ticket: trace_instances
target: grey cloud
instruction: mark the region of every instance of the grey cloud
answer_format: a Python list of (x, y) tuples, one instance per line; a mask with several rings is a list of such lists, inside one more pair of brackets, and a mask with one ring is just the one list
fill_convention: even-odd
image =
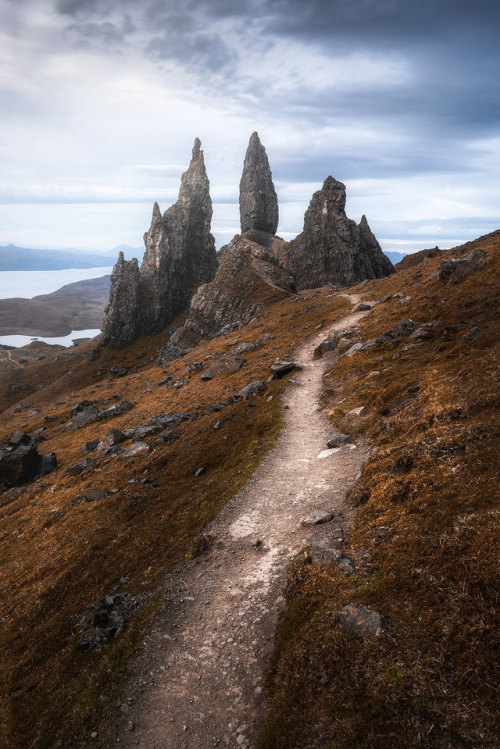
[(189, 69), (200, 70), (204, 75), (207, 71), (216, 72), (233, 68), (237, 59), (237, 53), (231, 50), (218, 35), (199, 33), (182, 37), (167, 32), (162, 36), (154, 37), (149, 44), (147, 51), (157, 59), (172, 59), (183, 64)]

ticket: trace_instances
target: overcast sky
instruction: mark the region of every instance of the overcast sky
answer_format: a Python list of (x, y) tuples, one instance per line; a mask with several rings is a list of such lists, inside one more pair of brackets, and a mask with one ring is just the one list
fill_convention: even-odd
[(499, 175), (500, 171), (500, 2), (493, 0), (146, 0), (0, 0), (0, 155), (0, 242), (31, 246), (107, 249), (124, 242), (138, 247), (149, 224), (154, 199), (164, 211), (177, 197), (180, 175), (188, 165), (194, 137), (202, 139), (214, 207), (213, 230), (219, 246), (239, 231), (238, 184), (249, 135), (257, 129), (267, 150), (280, 203), (280, 234), (287, 238), (300, 232), (309, 198), (329, 174), (347, 184), (347, 214), (357, 221), (364, 212), (384, 249), (413, 249), (436, 245), (448, 247), (500, 227)]

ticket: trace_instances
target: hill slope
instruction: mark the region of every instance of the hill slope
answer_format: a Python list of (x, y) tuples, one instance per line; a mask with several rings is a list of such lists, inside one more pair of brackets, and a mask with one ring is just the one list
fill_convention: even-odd
[(73, 330), (95, 329), (100, 327), (104, 312), (109, 297), (110, 275), (94, 279), (85, 280), (66, 285), (54, 292), (29, 299), (20, 299), (12, 298), (0, 300), (0, 335), (61, 336), (67, 335)]
[[(435, 274), (441, 258), (427, 259), (423, 265), (357, 286), (353, 291), (379, 303), (359, 323), (359, 342), (375, 339), (411, 317), (417, 326), (429, 322), (428, 336), (393, 338), (342, 357), (326, 371), (320, 408), (331, 414), (332, 424), (356, 439), (372, 440), (374, 448), (349, 496), (359, 512), (353, 532), (341, 548), (356, 570), (346, 577), (339, 564), (291, 564), (286, 594), (288, 603), (279, 629), (269, 679), (270, 710), (261, 740), (262, 747), (392, 746), (425, 744), (439, 746), (494, 746), (493, 663), (490, 654), (495, 566), (493, 560), (494, 481), (499, 327), (497, 311), (500, 232), (477, 242), (486, 252), (486, 265), (457, 285), (443, 283)], [(45, 438), (37, 449), (57, 452), (59, 470), (31, 484), (0, 494), (1, 741), (3, 747), (88, 746), (102, 716), (113, 725), (117, 715), (127, 723), (126, 693), (121, 692), (125, 664), (143, 641), (164, 591), (164, 574), (182, 560), (193, 558), (203, 574), (203, 527), (239, 490), (274, 443), (282, 422), (280, 398), (288, 379), (267, 381), (273, 361), (290, 354), (320, 328), (339, 325), (352, 306), (340, 295), (324, 289), (284, 299), (266, 307), (242, 330), (201, 343), (184, 358), (159, 369), (154, 362), (169, 333), (138, 341), (120, 353), (99, 347), (97, 342), (21, 365), (2, 361), (2, 439), (19, 427)], [(339, 627), (338, 612), (347, 603), (369, 606), (386, 617), (384, 637), (363, 642)], [(82, 443), (105, 436), (111, 427), (134, 430), (135, 454), (123, 452), (132, 446), (130, 436), (109, 452), (82, 453)], [(266, 390), (247, 401), (233, 398), (242, 387), (260, 379)], [(99, 420), (78, 427), (89, 413), (99, 413)], [(126, 401), (131, 405), (103, 414), (108, 408)], [(238, 344), (252, 344), (236, 354)], [(29, 390), (15, 390), (21, 380)], [(291, 548), (289, 562), (300, 550)], [(296, 480), (290, 491), (301, 491)]]
[[(373, 341), (409, 317), (417, 336), (397, 337), (343, 359), (323, 379), (332, 422), (346, 433), (373, 439), (373, 450), (349, 499), (359, 510), (354, 529), (343, 552), (356, 562), (356, 573), (347, 578), (339, 565), (293, 565), (289, 574), (286, 610), (279, 629), (274, 658), (269, 673), (270, 709), (259, 747), (380, 747), (419, 746), (450, 747), (495, 746), (498, 714), (494, 686), (498, 676), (493, 655), (498, 579), (495, 547), (498, 536), (498, 506), (493, 488), (498, 485), (499, 423), (498, 361), (500, 335), (498, 274), (500, 259), (500, 231), (458, 248), (458, 252), (485, 249), (488, 264), (457, 285), (441, 282), (435, 273), (441, 258), (432, 258), (389, 279), (360, 285), (365, 300), (380, 301), (360, 325), (360, 340)], [(364, 640), (341, 627), (340, 612), (348, 604), (368, 607), (385, 618), (385, 635)], [(351, 409), (363, 409), (356, 417)]]

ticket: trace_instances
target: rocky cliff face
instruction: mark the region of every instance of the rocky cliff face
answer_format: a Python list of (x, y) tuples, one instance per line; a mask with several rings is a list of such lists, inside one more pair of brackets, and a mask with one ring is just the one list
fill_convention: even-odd
[(213, 282), (200, 287), (192, 299), (188, 317), (183, 327), (175, 332), (160, 353), (158, 363), (162, 364), (185, 354), (202, 339), (229, 332), (248, 324), (261, 308), (296, 292), (291, 274), (283, 269), (272, 252), (242, 236), (236, 235), (232, 241), (222, 249), (219, 255), (219, 267)]
[(394, 270), (391, 262), (383, 253), (364, 216), (358, 225), (345, 214), (346, 186), (329, 175), (322, 188), (314, 194), (305, 215), (303, 232), (289, 243), (275, 243), (273, 250), (283, 266), (293, 274), (298, 289), (319, 287), (329, 284), (350, 285), (368, 278), (378, 278), (389, 274)]
[(118, 260), (112, 271), (109, 303), (106, 307), (102, 324), (102, 333), (104, 341), (113, 347), (119, 349), (129, 344), (137, 336), (137, 318), (139, 306), (139, 282), (140, 274), (137, 259), (126, 261), (123, 252), (120, 252)]
[(260, 141), (258, 134), (254, 132), (251, 137), (245, 157), (243, 170), (240, 185), (240, 209), (241, 233), (249, 239), (265, 246), (269, 246), (271, 239), (275, 234), (278, 226), (278, 203), (268, 159), (265, 150)]
[[(154, 204), (151, 226), (144, 236), (146, 249), (140, 271), (135, 260), (135, 269), (121, 258), (115, 267), (111, 279), (110, 302), (106, 310), (102, 328), (104, 344), (116, 349), (130, 344), (137, 336), (157, 334), (181, 311), (187, 307), (193, 291), (201, 284), (213, 280), (217, 267), (214, 238), (210, 232), (212, 208), (207, 175), (200, 141), (196, 138), (189, 167), (182, 177), (178, 200), (162, 216), (158, 204)], [(135, 292), (132, 288), (135, 279)]]

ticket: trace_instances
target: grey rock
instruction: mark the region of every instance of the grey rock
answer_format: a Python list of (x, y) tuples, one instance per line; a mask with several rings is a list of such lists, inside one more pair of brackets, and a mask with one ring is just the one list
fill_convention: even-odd
[(235, 394), (234, 398), (238, 400), (246, 400), (254, 397), (265, 389), (265, 385), (262, 381), (258, 380), (249, 383), (245, 386), (239, 391)]
[(120, 430), (111, 428), (106, 434), (99, 443), (98, 449), (102, 451), (108, 448), (113, 447), (126, 440), (126, 435)]
[(92, 502), (100, 500), (106, 497), (106, 494), (103, 492), (90, 492), (85, 495), (85, 499), (87, 503), (92, 503)]
[(258, 134), (254, 132), (251, 136), (245, 157), (242, 175), (240, 183), (240, 196), (239, 200), (241, 227), (242, 234), (253, 241), (268, 246), (277, 229), (279, 216), (278, 209), (278, 203), (268, 159), (265, 150), (260, 141)]
[(16, 429), (12, 435), (9, 440), (9, 444), (13, 446), (27, 445), (31, 443), (32, 439), (30, 435), (19, 429)]
[(229, 244), (222, 248), (218, 256), (219, 267), (213, 282), (201, 286), (192, 298), (188, 316), (183, 326), (177, 330), (161, 350), (158, 359), (160, 365), (184, 355), (202, 340), (230, 332), (250, 323), (262, 308), (271, 303), (283, 300), (295, 293), (292, 275), (283, 269), (274, 255), (269, 251), (256, 243), (237, 235)]
[(340, 611), (338, 616), (341, 627), (363, 639), (363, 640), (380, 637), (384, 631), (384, 621), (382, 616), (377, 612), (363, 606), (356, 606), (350, 603)]
[(439, 276), (439, 280), (444, 281), (448, 280), (453, 283), (457, 283), (461, 281), (476, 270), (484, 266), (486, 262), (486, 255), (483, 250), (477, 249), (472, 253), (463, 257), (443, 260), (440, 265), (438, 270)]
[(270, 368), (274, 379), (279, 379), (290, 372), (298, 368), (296, 364), (292, 361), (278, 361), (271, 365)]
[(99, 443), (99, 439), (93, 439), (87, 441), (82, 444), (81, 448), (81, 452), (85, 454), (92, 452), (96, 450)]
[(57, 461), (57, 457), (55, 452), (50, 452), (40, 456), (38, 467), (38, 475), (43, 476), (48, 474), (57, 469), (58, 466)]
[(364, 302), (361, 302), (357, 304), (355, 308), (355, 312), (362, 311), (368, 311), (372, 309), (372, 305), (369, 304)]
[(314, 545), (307, 549), (304, 554), (305, 560), (315, 564), (327, 564), (335, 562), (339, 562), (343, 555), (342, 551), (337, 550), (318, 545)]
[(39, 455), (37, 448), (34, 444), (22, 445), (0, 451), (0, 491), (31, 481), (40, 476), (48, 473), (57, 468), (57, 459), (55, 453), (49, 453), (45, 455)]
[(184, 421), (194, 419), (195, 415), (192, 413), (181, 413), (174, 412), (170, 413), (164, 413), (155, 415), (151, 418), (150, 423), (157, 425), (163, 428), (171, 428), (177, 426)]
[(212, 205), (200, 141), (196, 138), (189, 167), (182, 177), (178, 200), (162, 216), (158, 204), (154, 204), (151, 226), (144, 236), (145, 252), (140, 270), (136, 260), (126, 261), (120, 256), (111, 276), (110, 301), (106, 309), (102, 326), (103, 342), (112, 348), (122, 348), (141, 335), (153, 335), (161, 331), (180, 312), (187, 307), (193, 291), (201, 284), (211, 281), (217, 269), (214, 238), (210, 232)]
[(249, 342), (245, 342), (236, 346), (232, 351), (232, 353), (237, 355), (253, 351), (258, 347), (253, 343)]
[(346, 357), (350, 357), (362, 349), (363, 344), (360, 342), (358, 342), (354, 344), (345, 352), (344, 356)]
[(133, 436), (135, 440), (142, 440), (147, 437), (151, 436), (159, 432), (163, 428), (159, 425), (153, 424), (141, 424), (138, 428), (134, 430)]
[(292, 272), (298, 289), (322, 287), (331, 284), (348, 286), (363, 280), (383, 277), (395, 271), (392, 264), (384, 254), (379, 244), (371, 231), (365, 216), (363, 216), (359, 225), (347, 217), (345, 211), (346, 192), (345, 185), (330, 176), (325, 181), (321, 190), (314, 194), (305, 215), (303, 232), (289, 243), (277, 244), (272, 248), (284, 268)]
[(351, 439), (348, 435), (342, 434), (338, 434), (333, 437), (328, 441), (327, 445), (328, 449), (333, 449), (341, 446), (351, 441)]
[(338, 344), (338, 339), (331, 337), (327, 337), (315, 348), (313, 354), (314, 358), (321, 358), (324, 354), (337, 348)]
[(175, 431), (169, 430), (162, 436), (163, 441), (168, 444), (170, 444), (179, 439), (179, 435), (174, 432)]
[(220, 359), (202, 375), (201, 379), (211, 379), (223, 375), (232, 374), (240, 370), (247, 360), (237, 356), (231, 356), (229, 357), (224, 357)]
[(151, 452), (151, 448), (146, 443), (139, 441), (132, 443), (129, 448), (125, 448), (121, 454), (121, 458), (125, 460), (134, 457), (142, 455), (146, 455)]
[(28, 383), (20, 381), (9, 385), (8, 384), (7, 391), (10, 394), (15, 394), (22, 391), (27, 391), (31, 389), (31, 387)]
[(334, 512), (325, 510), (317, 509), (312, 512), (307, 516), (301, 519), (300, 523), (303, 527), (314, 526), (324, 524), (330, 522), (334, 516)]
[(72, 428), (75, 430), (83, 427), (89, 424), (97, 422), (100, 416), (100, 412), (95, 406), (91, 406), (91, 407), (80, 412), (76, 414), (72, 421)]
[(412, 332), (409, 336), (409, 340), (424, 340), (430, 338), (430, 333), (422, 326)]
[(95, 459), (88, 458), (84, 461), (72, 465), (68, 467), (66, 471), (66, 475), (74, 477), (93, 469), (96, 463)]

